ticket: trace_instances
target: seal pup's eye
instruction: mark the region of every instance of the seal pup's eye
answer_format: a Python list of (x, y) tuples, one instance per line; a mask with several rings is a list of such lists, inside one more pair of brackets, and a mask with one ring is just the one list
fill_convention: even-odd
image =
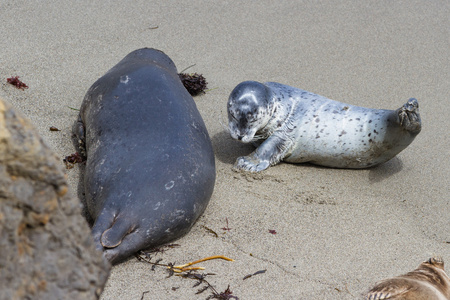
[(230, 115), (234, 120), (238, 121), (238, 120), (234, 115), (230, 113)]

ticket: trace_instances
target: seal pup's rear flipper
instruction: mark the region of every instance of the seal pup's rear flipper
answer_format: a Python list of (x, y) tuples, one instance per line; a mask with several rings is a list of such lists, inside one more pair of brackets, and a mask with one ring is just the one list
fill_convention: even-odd
[(396, 111), (398, 115), (400, 125), (406, 130), (414, 134), (418, 134), (421, 130), (421, 120), (419, 112), (419, 105), (417, 99), (413, 98), (410, 98), (409, 101)]

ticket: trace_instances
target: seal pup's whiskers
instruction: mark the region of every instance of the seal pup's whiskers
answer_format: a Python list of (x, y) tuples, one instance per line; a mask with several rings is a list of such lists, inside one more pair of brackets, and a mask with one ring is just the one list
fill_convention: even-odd
[(224, 130), (225, 128), (226, 132), (230, 133), (230, 130), (228, 126), (224, 124), (222, 120), (220, 119), (219, 118), (219, 123), (223, 128)]

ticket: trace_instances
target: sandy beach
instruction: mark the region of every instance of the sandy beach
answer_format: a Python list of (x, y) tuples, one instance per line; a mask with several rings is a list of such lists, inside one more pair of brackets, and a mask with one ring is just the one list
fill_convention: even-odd
[[(378, 280), (410, 271), (432, 255), (441, 255), (450, 267), (450, 149), (448, 101), (450, 82), (450, 3), (446, 1), (200, 1), (42, 1), (38, 3), (4, 0), (0, 4), (0, 35), (3, 45), (0, 55), (0, 96), (26, 115), (61, 159), (75, 152), (71, 139), (71, 128), (82, 100), (91, 84), (130, 52), (141, 47), (157, 48), (170, 56), (180, 71), (192, 65), (186, 72), (202, 73), (207, 80), (209, 92), (194, 99), (208, 129), (215, 151), (217, 175), (215, 189), (209, 205), (189, 234), (174, 242), (180, 246), (154, 255), (162, 263), (182, 264), (212, 255), (224, 255), (236, 261), (215, 260), (199, 264), (210, 274), (205, 279), (220, 293), (228, 288), (240, 299), (357, 299)], [(333, 169), (304, 164), (281, 163), (259, 174), (236, 173), (231, 169), (237, 157), (248, 154), (255, 148), (232, 140), (223, 125), (227, 123), (226, 102), (232, 89), (243, 80), (275, 81), (313, 92), (335, 100), (370, 108), (396, 109), (412, 97), (419, 99), (423, 130), (410, 146), (389, 162), (374, 168), (362, 170)], [(211, 290), (196, 295), (195, 280), (168, 275), (167, 270), (133, 259), (114, 267), (100, 299), (207, 299)], [(66, 170), (73, 196), (77, 194), (79, 168)], [(30, 88), (21, 91), (5, 81), (10, 76), (19, 76)], [(244, 280), (245, 276), (262, 270), (267, 270)], [(57, 132), (49, 131), (50, 126), (60, 128)]]

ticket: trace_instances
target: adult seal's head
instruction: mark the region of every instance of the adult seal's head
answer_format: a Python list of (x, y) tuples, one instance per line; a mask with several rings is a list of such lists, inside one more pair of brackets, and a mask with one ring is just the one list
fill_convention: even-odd
[(213, 150), (207, 130), (192, 98), (180, 81), (175, 65), (169, 57), (159, 50), (145, 48), (133, 51), (93, 84), (87, 93), (81, 106), (79, 118), (74, 127), (81, 151), (87, 158), (84, 176), (84, 188), (88, 211), (94, 222), (92, 232), (96, 245), (112, 263), (118, 263), (142, 249), (154, 247), (175, 239), (187, 233), (206, 207), (213, 191), (215, 179), (215, 166)]
[(255, 138), (255, 134), (268, 123), (272, 116), (272, 111), (274, 107), (272, 99), (273, 95), (269, 88), (263, 84), (255, 81), (245, 81), (236, 86), (230, 95), (227, 106), (228, 106), (229, 132), (234, 139), (247, 143), (260, 139), (261, 137)]
[(127, 55), (113, 68), (108, 71), (105, 75), (120, 68), (127, 69), (132, 69), (139, 65), (146, 64), (152, 64), (161, 68), (165, 68), (169, 72), (173, 72), (178, 73), (175, 65), (171, 58), (161, 51), (156, 49), (144, 48), (133, 51)]

